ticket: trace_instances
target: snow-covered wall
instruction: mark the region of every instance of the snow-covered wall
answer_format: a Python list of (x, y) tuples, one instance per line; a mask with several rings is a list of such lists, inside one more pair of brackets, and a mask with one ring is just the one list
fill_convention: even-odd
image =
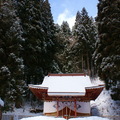
[[(56, 101), (53, 101), (49, 102), (44, 102), (44, 109), (43, 113), (50, 113), (57, 112), (57, 102)], [(77, 112), (80, 113), (86, 113), (90, 114), (90, 102), (78, 102), (76, 103), (77, 107)], [(59, 111), (66, 107), (67, 107), (72, 110), (74, 111), (74, 107), (75, 103), (73, 102), (59, 102), (58, 109)]]
[(58, 111), (56, 109), (56, 103), (57, 105), (56, 101), (51, 101), (53, 102), (44, 102), (44, 106), (43, 113), (50, 113)]
[[(77, 102), (77, 107), (79, 107), (77, 110), (78, 113), (89, 113), (90, 115), (90, 108), (91, 110), (90, 106), (90, 102)], [(79, 106), (80, 104), (80, 108)]]

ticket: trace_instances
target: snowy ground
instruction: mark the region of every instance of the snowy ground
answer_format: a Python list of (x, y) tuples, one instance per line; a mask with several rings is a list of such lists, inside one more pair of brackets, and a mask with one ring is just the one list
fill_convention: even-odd
[(0, 106), (4, 106), (4, 103), (0, 97)]
[[(33, 108), (37, 109), (38, 109), (38, 108), (42, 110), (43, 106), (42, 105), (40, 106), (35, 105), (34, 108), (30, 103), (26, 103), (24, 107), (22, 108), (14, 108), (14, 111), (10, 112), (12, 111), (9, 111), (2, 114), (5, 115), (18, 115), (31, 116), (37, 116), (42, 115), (42, 112), (34, 113), (36, 112), (29, 112), (35, 109)], [(37, 103), (36, 102), (36, 104), (37, 104)]]
[[(43, 116), (38, 116), (40, 117), (32, 117), (20, 119), (23, 120), (67, 120), (63, 118), (47, 117)], [(110, 119), (98, 117), (93, 116), (95, 117), (91, 116), (93, 117), (87, 117), (73, 118), (68, 119), (71, 120), (108, 120)]]
[[(110, 118), (112, 118), (112, 120), (120, 120), (120, 101), (116, 101), (112, 100), (110, 95), (110, 91), (108, 91), (104, 89), (95, 101), (91, 101), (91, 111), (93, 116), (102, 116)], [(93, 81), (97, 83), (96, 84), (100, 83), (101, 82), (98, 78), (98, 80)]]
[(95, 101), (91, 101), (91, 105), (92, 109), (91, 108), (92, 112), (92, 115), (105, 116), (120, 116), (120, 101), (116, 101), (112, 100), (110, 96), (110, 92), (105, 90), (103, 90), (103, 91), (100, 95)]

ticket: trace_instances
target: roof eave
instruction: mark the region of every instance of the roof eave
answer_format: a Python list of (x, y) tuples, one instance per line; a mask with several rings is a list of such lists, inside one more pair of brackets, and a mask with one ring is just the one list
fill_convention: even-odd
[(48, 95), (51, 96), (85, 96), (85, 92), (48, 92)]
[(38, 85), (29, 84), (28, 86), (29, 88), (42, 89), (48, 89), (48, 87), (45, 87)]

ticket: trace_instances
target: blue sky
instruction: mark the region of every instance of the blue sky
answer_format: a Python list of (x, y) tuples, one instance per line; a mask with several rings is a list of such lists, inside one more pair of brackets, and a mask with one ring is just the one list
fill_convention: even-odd
[(91, 16), (95, 17), (97, 14), (97, 8), (98, 0), (49, 0), (51, 7), (51, 11), (53, 16), (54, 22), (59, 24), (60, 26), (63, 20), (68, 22), (71, 28), (74, 25), (75, 17), (78, 10), (81, 11), (83, 7), (85, 7), (87, 11), (89, 16)]

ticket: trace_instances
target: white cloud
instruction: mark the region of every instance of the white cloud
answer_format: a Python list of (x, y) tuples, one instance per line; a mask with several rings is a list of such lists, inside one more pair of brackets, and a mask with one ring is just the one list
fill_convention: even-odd
[(57, 22), (60, 26), (61, 25), (63, 21), (67, 21), (71, 29), (72, 29), (73, 24), (74, 26), (75, 20), (75, 15), (73, 15), (70, 13), (71, 12), (67, 10), (69, 9), (65, 9), (63, 13), (59, 14), (58, 19), (57, 17)]

